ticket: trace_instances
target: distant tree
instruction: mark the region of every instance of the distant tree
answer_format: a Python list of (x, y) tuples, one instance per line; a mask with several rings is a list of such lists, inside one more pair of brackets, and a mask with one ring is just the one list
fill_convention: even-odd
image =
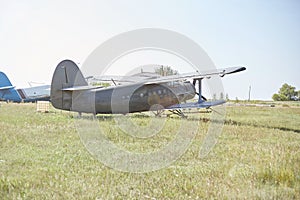
[(300, 90), (295, 92), (295, 97), (294, 95), (293, 99), (296, 100), (300, 101)]
[(239, 100), (237, 96), (235, 102), (238, 103), (239, 103)]
[(286, 82), (285, 84), (283, 84), (278, 93), (279, 94), (274, 94), (272, 97), (273, 100), (276, 101), (288, 101), (292, 100), (293, 97), (297, 95), (295, 89), (296, 88), (292, 86), (287, 84)]
[(161, 65), (161, 66), (155, 69), (155, 73), (160, 74), (158, 75), (165, 76), (174, 75), (178, 74), (178, 71), (173, 69), (169, 66), (165, 66)]
[(213, 100), (216, 100), (217, 96), (214, 92), (213, 96)]
[(220, 94), (220, 99), (223, 100), (224, 99), (224, 95), (222, 91)]
[(291, 96), (292, 97), (296, 95), (295, 91), (295, 87), (292, 86), (287, 84), (286, 82), (280, 89), (279, 92), (279, 94), (284, 96), (288, 99), (286, 100), (291, 100)]
[(227, 94), (226, 92), (226, 97), (225, 97), (228, 102), (229, 99), (228, 92)]
[(287, 101), (287, 98), (285, 96), (275, 93), (274, 95), (273, 93), (272, 99), (275, 101)]

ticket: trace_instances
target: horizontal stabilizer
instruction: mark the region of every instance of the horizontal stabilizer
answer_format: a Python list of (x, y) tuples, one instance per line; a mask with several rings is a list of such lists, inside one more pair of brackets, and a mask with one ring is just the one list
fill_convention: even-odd
[(103, 88), (103, 86), (79, 86), (75, 87), (72, 87), (60, 89), (63, 91), (81, 91), (94, 89)]
[(3, 87), (0, 87), (0, 90), (7, 90), (15, 88), (15, 86), (7, 86)]

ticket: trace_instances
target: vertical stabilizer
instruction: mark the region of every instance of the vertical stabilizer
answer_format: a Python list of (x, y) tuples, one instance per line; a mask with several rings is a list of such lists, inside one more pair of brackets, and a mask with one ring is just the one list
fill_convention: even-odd
[(65, 90), (63, 89), (71, 88), (79, 86), (87, 86), (88, 84), (86, 81), (77, 65), (72, 61), (70, 60), (64, 60), (60, 62), (56, 68), (52, 78), (51, 89), (51, 94), (50, 96), (52, 105), (56, 108), (66, 110), (70, 110), (72, 106), (72, 90)]
[(8, 78), (5, 73), (1, 72), (0, 73), (0, 100), (6, 101), (21, 102), (22, 100), (22, 99), (19, 94), (12, 85), (9, 79)]

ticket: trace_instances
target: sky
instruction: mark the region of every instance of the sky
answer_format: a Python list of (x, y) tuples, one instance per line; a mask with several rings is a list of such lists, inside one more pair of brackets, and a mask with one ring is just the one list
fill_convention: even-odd
[[(62, 59), (71, 59), (80, 65), (96, 47), (112, 37), (121, 33), (141, 28), (158, 28), (171, 30), (183, 34), (199, 44), (213, 61), (217, 68), (236, 66), (246, 66), (247, 70), (238, 74), (227, 76), (222, 79), (225, 92), (232, 99), (248, 99), (248, 90), (251, 85), (251, 99), (269, 100), (279, 89), (283, 83), (288, 83), (300, 91), (300, 0), (276, 0), (262, 1), (258, 0), (196, 1), (157, 0), (149, 1), (130, 0), (126, 1), (88, 1), (40, 1), (36, 0), (20, 1), (10, 1), (0, 0), (0, 70), (7, 74), (15, 87), (29, 87), (28, 82), (33, 82), (50, 84), (55, 67)], [(152, 62), (157, 64), (158, 59)], [(178, 65), (183, 64), (178, 60)]]

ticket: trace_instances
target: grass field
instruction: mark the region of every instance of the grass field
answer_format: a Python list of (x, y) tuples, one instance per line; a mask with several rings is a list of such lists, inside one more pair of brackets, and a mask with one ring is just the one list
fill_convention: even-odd
[[(0, 199), (165, 199), (200, 199), (207, 198), (218, 199), (222, 198), (229, 199), (235, 198), (246, 199), (300, 199), (300, 106), (296, 104), (277, 104), (273, 107), (237, 106), (227, 106), (226, 111), (226, 118), (224, 127), (217, 144), (207, 157), (202, 159), (198, 158), (198, 152), (209, 125), (209, 114), (201, 114), (200, 128), (191, 145), (185, 154), (170, 166), (157, 171), (145, 173), (129, 173), (116, 171), (105, 166), (90, 155), (81, 142), (76, 130), (72, 114), (52, 109), (50, 113), (39, 113), (35, 111), (35, 104), (11, 104), (1, 103), (0, 112)], [(114, 129), (114, 121), (109, 116), (99, 117), (100, 125), (107, 131), (106, 135), (110, 140), (132, 151), (149, 151), (162, 146), (173, 137), (172, 132), (178, 122), (179, 118), (167, 118), (170, 126), (149, 141), (136, 141)], [(133, 119), (142, 124), (147, 124), (150, 118), (139, 115), (132, 115)]]

